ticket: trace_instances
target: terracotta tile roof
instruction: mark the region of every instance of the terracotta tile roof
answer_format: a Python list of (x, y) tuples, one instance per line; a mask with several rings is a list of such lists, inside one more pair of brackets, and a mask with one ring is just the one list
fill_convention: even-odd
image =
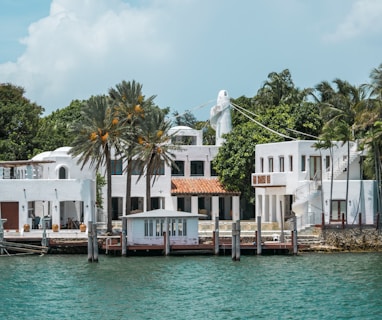
[(171, 180), (171, 194), (174, 195), (216, 195), (240, 195), (240, 192), (235, 192), (226, 190), (218, 180), (217, 178), (176, 178)]

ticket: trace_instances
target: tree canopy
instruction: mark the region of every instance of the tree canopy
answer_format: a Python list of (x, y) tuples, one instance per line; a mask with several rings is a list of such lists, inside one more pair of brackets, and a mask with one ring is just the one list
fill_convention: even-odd
[(40, 117), (45, 109), (31, 102), (24, 96), (25, 92), (23, 88), (10, 84), (0, 84), (0, 160), (24, 160), (33, 156), (34, 149), (39, 146), (39, 141), (36, 137), (40, 124)]

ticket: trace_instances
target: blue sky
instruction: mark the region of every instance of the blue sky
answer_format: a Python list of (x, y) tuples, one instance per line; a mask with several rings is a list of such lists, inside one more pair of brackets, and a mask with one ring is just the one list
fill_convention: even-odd
[(243, 95), (251, 98), (267, 79), (269, 73), (289, 69), (296, 86), (301, 88), (312, 87), (324, 80), (329, 81), (339, 78), (356, 85), (368, 82), (371, 70), (382, 64), (382, 0), (322, 0), (318, 1), (296, 0), (141, 0), (0, 0), (0, 83), (8, 82), (25, 87), (27, 98), (45, 108), (46, 114), (69, 105), (73, 99), (88, 99), (91, 95), (104, 94), (122, 80), (135, 80), (143, 84), (144, 95), (157, 95), (155, 102), (161, 107), (168, 107), (181, 113), (185, 110), (191, 110), (199, 120), (208, 120), (210, 108), (215, 104), (219, 90), (225, 89), (233, 99)]

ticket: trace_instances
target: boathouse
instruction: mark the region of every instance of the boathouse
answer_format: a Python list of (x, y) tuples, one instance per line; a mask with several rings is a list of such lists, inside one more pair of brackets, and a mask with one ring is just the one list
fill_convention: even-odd
[(170, 243), (170, 245), (195, 245), (199, 243), (198, 230), (198, 222), (200, 217), (206, 217), (203, 215), (180, 211), (173, 211), (162, 209), (155, 210), (128, 215), (125, 219), (127, 219), (127, 245), (164, 245), (164, 235), (167, 230)]

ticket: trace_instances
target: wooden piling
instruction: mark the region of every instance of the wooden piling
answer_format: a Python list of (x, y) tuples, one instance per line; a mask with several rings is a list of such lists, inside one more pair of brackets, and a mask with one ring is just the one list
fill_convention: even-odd
[(261, 236), (261, 216), (257, 216), (257, 237), (256, 241), (257, 245), (257, 255), (261, 255), (262, 253)]
[(215, 217), (215, 230), (213, 235), (214, 237), (214, 251), (215, 255), (219, 255), (219, 217)]
[(89, 221), (88, 224), (88, 262), (93, 262), (93, 237), (92, 228), (93, 226), (91, 221)]
[(92, 225), (92, 229), (93, 247), (93, 262), (98, 262), (98, 246), (97, 229), (97, 225), (98, 224), (94, 223)]
[(359, 228), (361, 232), (362, 230), (362, 214), (360, 211), (358, 218)]
[(326, 213), (322, 212), (321, 218), (322, 222), (321, 220), (321, 227), (323, 231), (325, 228), (325, 214)]
[[(322, 212), (321, 218), (322, 222), (321, 220), (322, 235), (324, 239), (326, 238), (325, 223), (325, 214), (326, 213)], [(297, 217), (296, 218), (297, 220)]]
[[(4, 239), (4, 229), (3, 224), (8, 220), (6, 219), (1, 219), (0, 217), (0, 241), (1, 243)], [(4, 254), (4, 250), (2, 246), (0, 249), (0, 253), (1, 255)]]
[(43, 231), (41, 245), (47, 247), (48, 245), (48, 241), (46, 232), (46, 228), (47, 222), (49, 219), (44, 217), (43, 219), (42, 217), (42, 221)]
[(235, 259), (236, 261), (240, 261), (240, 256), (241, 252), (240, 247), (240, 232), (241, 234), (240, 220), (237, 220), (236, 225), (236, 240), (235, 245), (236, 243), (236, 248), (235, 252), (236, 254)]
[(298, 254), (298, 245), (297, 228), (297, 217), (294, 217), (293, 222), (292, 243), (293, 241), (293, 254), (296, 255)]
[(342, 213), (342, 229), (345, 229), (345, 215), (346, 214)]
[(236, 260), (236, 229), (236, 224), (234, 221), (232, 224), (232, 229), (231, 246), (232, 260)]
[(122, 218), (122, 235), (121, 240), (122, 252), (122, 256), (127, 256), (127, 222), (127, 218), (128, 217), (124, 216)]
[(170, 240), (169, 229), (169, 225), (168, 218), (165, 218), (165, 225), (164, 240), (165, 254), (167, 257), (170, 253)]

